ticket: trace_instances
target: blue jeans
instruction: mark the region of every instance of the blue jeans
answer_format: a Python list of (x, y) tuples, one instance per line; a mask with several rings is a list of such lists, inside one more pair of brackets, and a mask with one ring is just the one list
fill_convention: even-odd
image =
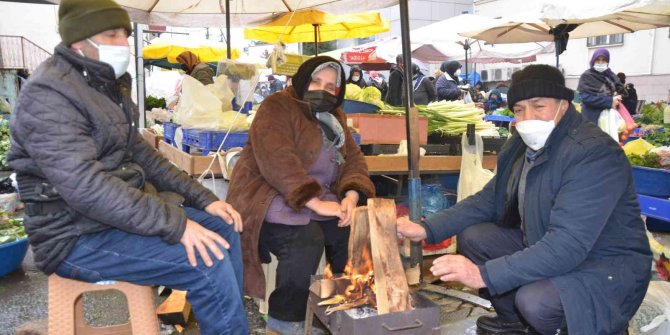
[(217, 233), (229, 242), (230, 250), (221, 249), (225, 258), (219, 262), (210, 252), (214, 265), (210, 267), (205, 266), (201, 258), (197, 255), (198, 267), (192, 267), (188, 262), (185, 249), (182, 244), (169, 245), (156, 236), (145, 236), (129, 233), (116, 229), (111, 229), (100, 232), (81, 236), (68, 256), (59, 266), (56, 272), (59, 276), (90, 282), (109, 280), (123, 281), (143, 285), (162, 285), (175, 289), (187, 291), (187, 299), (191, 304), (203, 335), (220, 334), (248, 334), (249, 330), (243, 303), (243, 268), (239, 234), (228, 224), (218, 217), (212, 216), (205, 212), (184, 206), (188, 218)]

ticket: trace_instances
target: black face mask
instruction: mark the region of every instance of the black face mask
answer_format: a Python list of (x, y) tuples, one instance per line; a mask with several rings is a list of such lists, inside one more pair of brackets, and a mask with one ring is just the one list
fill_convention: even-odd
[(312, 111), (317, 113), (322, 112), (329, 112), (333, 110), (337, 107), (338, 102), (338, 98), (334, 95), (326, 91), (322, 90), (317, 90), (313, 91), (308, 91), (304, 93), (303, 100), (309, 103)]

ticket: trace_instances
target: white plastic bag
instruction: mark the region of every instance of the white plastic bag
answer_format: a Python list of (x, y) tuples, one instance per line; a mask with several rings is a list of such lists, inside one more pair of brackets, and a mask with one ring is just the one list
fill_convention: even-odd
[(599, 117), (598, 122), (598, 126), (605, 132), (609, 135), (617, 142), (619, 142), (619, 133), (621, 128), (625, 126), (625, 121), (617, 110), (613, 109), (607, 109), (602, 111)]
[(205, 86), (195, 79), (189, 76), (185, 76), (182, 85), (182, 96), (176, 112), (175, 121), (186, 129), (196, 129), (220, 131), (244, 131), (248, 130), (248, 125), (246, 121), (246, 116), (233, 111), (228, 111), (224, 112), (222, 109), (228, 110), (230, 105), (223, 105), (221, 100), (208, 88), (214, 85)]
[(465, 91), (463, 95), (463, 99), (465, 104), (469, 104), (474, 103), (474, 102), (469, 91)]
[(651, 281), (648, 290), (640, 307), (629, 323), (629, 333), (632, 335), (665, 335), (670, 334), (670, 282), (656, 281)]
[(494, 173), (482, 167), (483, 153), (483, 141), (479, 133), (475, 133), (475, 145), (468, 145), (467, 133), (464, 133), (462, 139), (462, 159), (460, 175), (458, 183), (457, 201), (459, 202), (464, 199), (482, 190), (487, 183), (494, 177)]

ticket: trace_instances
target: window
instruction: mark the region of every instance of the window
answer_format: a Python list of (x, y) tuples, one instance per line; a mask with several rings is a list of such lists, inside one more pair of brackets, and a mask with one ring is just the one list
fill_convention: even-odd
[(484, 83), (485, 82), (489, 80), (488, 77), (488, 72), (489, 71), (485, 70), (481, 72), (481, 79)]
[(502, 77), (502, 70), (500, 69), (496, 69), (494, 72), (494, 80), (498, 81), (503, 80)]
[(623, 34), (614, 34), (610, 35), (604, 35), (587, 38), (587, 47), (596, 47), (608, 45), (619, 45), (623, 44), (624, 40)]

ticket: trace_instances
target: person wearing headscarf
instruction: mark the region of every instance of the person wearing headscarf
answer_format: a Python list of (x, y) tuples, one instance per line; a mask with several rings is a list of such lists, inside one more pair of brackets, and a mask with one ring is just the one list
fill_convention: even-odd
[(370, 81), (368, 82), (368, 86), (371, 86), (376, 88), (381, 92), (381, 96), (384, 97), (386, 96), (388, 89), (388, 85), (383, 76), (381, 75), (376, 71), (370, 71)]
[(494, 111), (499, 108), (504, 106), (503, 105), (503, 101), (500, 90), (494, 89), (489, 93), (489, 97), (486, 104), (486, 109), (489, 111)]
[(615, 108), (621, 103), (622, 97), (616, 93), (618, 88), (621, 84), (618, 78), (609, 67), (610, 55), (607, 49), (602, 48), (595, 51), (590, 61), (590, 67), (581, 75), (578, 86), (578, 90), (582, 101), (582, 115), (590, 122), (597, 123), (601, 112), (606, 109)]
[(365, 88), (367, 85), (364, 79), (363, 80), (362, 70), (357, 66), (351, 66), (349, 77), (346, 83), (349, 84), (354, 84), (360, 87), (361, 88)]
[(226, 200), (237, 207), (244, 220), (244, 233), (241, 238), (245, 275), (244, 287), (247, 294), (262, 299), (265, 294), (265, 281), (261, 263), (270, 263), (270, 252), (278, 258), (276, 286), (269, 299), (268, 331), (281, 334), (301, 334), (304, 322), (311, 275), (315, 274), (325, 246), (326, 259), (334, 273), (343, 273), (348, 257), (349, 226), (356, 206), (375, 194), (375, 188), (369, 177), (364, 157), (346, 125), (346, 117), (341, 108), (344, 98), (346, 77), (341, 64), (332, 57), (318, 56), (303, 63), (292, 80), (293, 85), (266, 98), (258, 110), (249, 132), (249, 139), (234, 170)]
[(402, 55), (396, 55), (396, 64), (391, 68), (389, 77), (388, 90), (384, 100), (386, 103), (392, 106), (403, 106), (403, 90), (404, 74), (403, 59)]
[(436, 93), (435, 88), (427, 77), (421, 72), (420, 68), (417, 64), (413, 63), (412, 66), (413, 79), (414, 101), (416, 105), (426, 105), (436, 99)]
[(181, 64), (181, 67), (186, 73), (200, 82), (204, 85), (213, 84), (214, 70), (206, 63), (201, 62), (198, 56), (190, 51), (184, 51), (177, 57), (177, 61)]
[(440, 69), (444, 74), (438, 78), (436, 84), (438, 102), (439, 101), (445, 100), (450, 101), (459, 100), (461, 97), (461, 89), (459, 86), (459, 80), (458, 78), (460, 74), (461, 64), (457, 61), (450, 61), (441, 63)]
[(635, 88), (633, 83), (626, 83), (626, 77), (625, 73), (621, 72), (616, 74), (620, 81), (622, 86), (620, 88), (619, 92), (622, 97), (622, 102), (631, 115), (636, 114), (638, 95), (637, 97), (637, 92)]

